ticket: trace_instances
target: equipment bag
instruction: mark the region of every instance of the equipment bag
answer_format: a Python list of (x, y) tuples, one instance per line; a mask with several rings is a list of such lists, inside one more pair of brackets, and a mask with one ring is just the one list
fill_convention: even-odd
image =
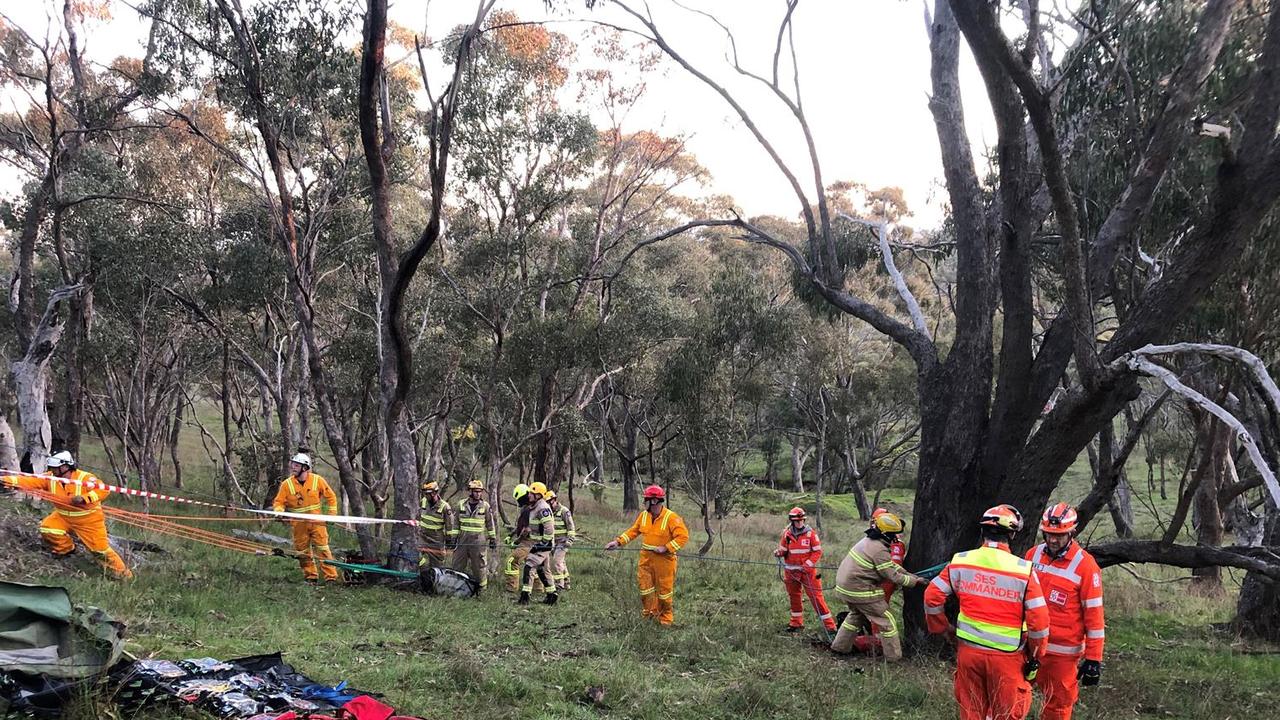
[(424, 567), (419, 570), (419, 582), (421, 590), (428, 595), (463, 598), (475, 597), (479, 591), (479, 583), (465, 573), (449, 569)]

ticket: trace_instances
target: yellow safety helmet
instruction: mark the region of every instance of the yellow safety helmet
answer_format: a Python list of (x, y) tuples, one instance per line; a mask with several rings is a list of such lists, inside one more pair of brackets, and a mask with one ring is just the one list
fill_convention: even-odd
[(434, 481), (422, 484), (420, 489), (424, 492), (438, 492), (438, 483)]
[(874, 528), (885, 534), (897, 534), (905, 531), (905, 523), (899, 516), (894, 513), (886, 511), (879, 514), (873, 519), (872, 524)]
[(549, 501), (557, 498), (557, 494), (552, 490), (548, 490), (543, 498)]
[(544, 483), (535, 481), (528, 486), (528, 492), (544, 496), (547, 494), (548, 490)]
[(467, 484), (467, 490), (483, 490), (485, 489), (484, 485), (482, 481), (478, 479), (471, 479)]
[(530, 491), (530, 487), (527, 485), (522, 483), (515, 486), (512, 491), (513, 499), (518, 501), (526, 495)]

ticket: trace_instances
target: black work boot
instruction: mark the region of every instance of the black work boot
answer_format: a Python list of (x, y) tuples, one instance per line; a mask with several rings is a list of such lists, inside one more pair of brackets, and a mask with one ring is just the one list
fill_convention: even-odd
[(528, 591), (522, 591), (517, 601), (517, 605), (528, 605), (530, 601), (530, 595)]
[(557, 604), (558, 600), (558, 594), (553, 592), (554, 593), (548, 593), (544, 599), (543, 603), (547, 605), (553, 605)]

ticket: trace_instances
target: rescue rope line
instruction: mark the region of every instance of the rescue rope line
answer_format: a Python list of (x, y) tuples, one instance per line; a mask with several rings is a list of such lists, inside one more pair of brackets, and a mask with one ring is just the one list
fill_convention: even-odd
[(146, 498), (253, 514), (261, 516), (300, 520), (327, 522), (346, 524), (402, 524), (418, 527), (420, 521), (413, 519), (377, 518), (361, 516), (339, 515), (328, 515), (269, 510), (265, 509), (215, 503), (110, 484), (97, 481), (72, 480), (45, 474), (0, 470), (0, 475), (18, 475), (56, 481), (66, 484), (72, 484), (89, 489), (102, 489), (123, 495)]
[[(165, 515), (161, 516), (128, 511), (103, 505), (104, 512), (125, 524), (225, 548), (257, 555), (288, 555), (296, 557), (298, 553), (174, 522), (175, 518), (190, 521), (254, 521), (262, 518), (209, 518)], [(354, 516), (324, 515), (284, 512), (218, 504), (91, 481), (69, 481), (58, 477), (32, 473), (17, 473), (24, 475), (75, 483), (84, 487), (104, 489), (124, 495), (149, 498), (254, 514), (260, 516), (310, 521), (363, 524), (404, 524), (419, 527), (419, 521)], [(775, 567), (777, 562), (718, 556), (693, 554), (678, 557), (700, 561)], [(934, 577), (946, 566), (945, 562), (913, 574), (928, 579)], [(607, 547), (573, 544), (570, 549), (607, 551)], [(24, 489), (24, 491), (54, 501), (48, 492)], [(642, 548), (620, 546), (613, 551), (641, 552)], [(815, 569), (838, 570), (836, 565), (814, 565)], [(320, 560), (341, 566), (339, 562)], [(447, 543), (443, 548), (430, 549), (448, 549)]]

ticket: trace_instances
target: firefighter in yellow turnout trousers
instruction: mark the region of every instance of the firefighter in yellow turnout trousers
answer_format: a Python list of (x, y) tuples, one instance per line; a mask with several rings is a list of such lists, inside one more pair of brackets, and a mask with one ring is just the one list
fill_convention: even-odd
[(30, 475), (11, 475), (0, 478), (4, 485), (49, 493), (55, 510), (44, 518), (39, 527), (41, 538), (56, 556), (67, 556), (75, 550), (72, 536), (78, 539), (116, 579), (132, 578), (132, 573), (117, 553), (110, 547), (101, 503), (109, 493), (104, 487), (85, 487), (85, 483), (102, 483), (94, 475), (78, 469), (71, 454), (62, 450), (47, 459), (48, 472), (57, 479)]
[(637, 580), (645, 617), (656, 618), (662, 625), (671, 625), (674, 619), (673, 602), (677, 560), (676, 553), (688, 542), (689, 536), (684, 521), (675, 513), (664, 506), (666, 492), (659, 485), (651, 485), (644, 489), (643, 498), (646, 506), (631, 527), (605, 546), (609, 551), (624, 545), (638, 537), (642, 537), (642, 547), (637, 568)]
[[(321, 515), (336, 515), (338, 507), (337, 496), (324, 478), (311, 472), (312, 460), (308, 453), (300, 452), (292, 457), (289, 466), (291, 475), (282, 482), (273, 501), (273, 509), (278, 512), (285, 512)], [(292, 525), (293, 547), (300, 554), (298, 559), (306, 582), (313, 583), (320, 581), (315, 559), (332, 560), (334, 556), (330, 548), (327, 527), (323, 521), (287, 520)], [(335, 582), (339, 579), (336, 566), (322, 562), (320, 570), (326, 582)]]
[(556, 587), (560, 590), (565, 590), (570, 588), (570, 576), (567, 564), (567, 554), (569, 546), (577, 539), (576, 526), (571, 512), (569, 508), (559, 503), (558, 497), (554, 491), (549, 491), (546, 498), (555, 518), (555, 543), (552, 558), (552, 572)]
[(482, 589), (487, 586), (488, 578), (486, 563), (486, 547), (491, 551), (496, 548), (496, 520), (488, 502), (484, 499), (485, 487), (479, 479), (473, 479), (468, 484), (468, 498), (459, 504), (456, 512), (459, 526), (459, 537), (453, 558), (453, 569), (464, 572), (479, 582)]
[(440, 495), (438, 484), (433, 481), (421, 485), (422, 493), (419, 518), (420, 558), (420, 566), (429, 566), (433, 568), (444, 568), (447, 550), (455, 546), (459, 535), (452, 508)]
[(551, 572), (551, 559), (556, 531), (554, 514), (544, 498), (548, 491), (542, 482), (534, 482), (529, 485), (528, 493), (529, 501), (529, 514), (528, 518), (530, 547), (524, 561), (521, 576), (521, 590), (518, 601), (520, 605), (528, 604), (533, 587), (533, 576), (537, 575), (547, 592), (544, 603), (553, 606), (558, 600), (557, 588)]

